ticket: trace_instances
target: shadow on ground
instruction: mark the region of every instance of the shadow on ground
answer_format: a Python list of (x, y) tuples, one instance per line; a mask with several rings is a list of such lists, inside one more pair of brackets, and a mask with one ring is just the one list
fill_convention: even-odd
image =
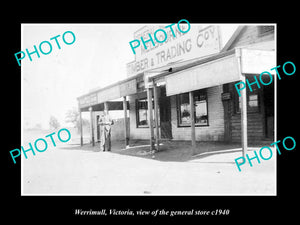
[[(185, 162), (194, 159), (198, 159), (207, 157), (212, 155), (228, 153), (236, 152), (241, 151), (241, 145), (238, 143), (210, 142), (196, 142), (196, 151), (193, 157), (192, 152), (191, 145), (189, 141), (163, 141), (159, 147), (159, 151), (154, 153), (150, 151), (150, 146), (148, 140), (131, 140), (130, 146), (125, 149), (124, 141), (112, 141), (112, 153), (131, 156), (138, 157), (155, 160), (164, 161)], [(79, 150), (89, 152), (100, 152), (100, 148), (99, 143), (95, 143), (95, 147), (90, 144), (85, 144), (81, 146), (77, 144), (67, 145), (60, 149), (74, 151)], [(260, 146), (258, 145), (252, 145), (255, 146)]]

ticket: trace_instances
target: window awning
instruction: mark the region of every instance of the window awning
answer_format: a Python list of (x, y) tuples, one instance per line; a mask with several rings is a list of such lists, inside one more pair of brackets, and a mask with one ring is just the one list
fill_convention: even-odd
[[(242, 74), (260, 74), (265, 71), (267, 71), (274, 75), (274, 71), (269, 70), (276, 66), (276, 56), (275, 51), (261, 50), (242, 48), (237, 48), (227, 53), (225, 52), (198, 61), (196, 66), (193, 66), (165, 76), (166, 88), (166, 92), (167, 96), (183, 93), (191, 91), (210, 87), (241, 80)], [(151, 78), (154, 80), (157, 78), (153, 77)]]
[[(163, 78), (166, 84), (166, 92), (167, 96), (178, 94), (228, 83), (241, 80), (241, 76), (244, 74), (259, 74), (265, 71), (267, 71), (274, 75), (275, 70), (269, 70), (276, 66), (276, 54), (274, 50), (261, 50), (244, 47), (242, 48), (237, 48), (216, 54), (203, 58), (186, 61), (182, 61), (149, 71), (146, 71), (144, 79), (152, 81), (159, 81)], [(137, 93), (137, 80), (144, 76), (144, 74), (139, 74), (124, 80), (81, 96), (77, 98), (79, 103), (79, 107), (83, 109), (88, 107), (97, 105), (106, 102)]]

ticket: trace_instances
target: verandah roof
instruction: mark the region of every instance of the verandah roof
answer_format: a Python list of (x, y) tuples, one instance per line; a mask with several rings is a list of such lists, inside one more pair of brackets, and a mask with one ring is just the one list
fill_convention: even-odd
[[(241, 80), (242, 74), (259, 74), (264, 71), (268, 71), (273, 74), (276, 71), (270, 71), (270, 68), (276, 67), (276, 56), (275, 51), (263, 50), (244, 47), (233, 49), (203, 58), (191, 60), (183, 62), (179, 62), (149, 71), (145, 71), (146, 79), (153, 81), (163, 78), (166, 83), (167, 96), (178, 94), (195, 90), (214, 86)], [(103, 109), (103, 102), (109, 102), (111, 110), (115, 109), (120, 110), (122, 109), (122, 102), (110, 102), (109, 101), (137, 93), (137, 79), (144, 78), (144, 74), (142, 73), (126, 79), (84, 95), (77, 98), (79, 103), (79, 107), (84, 111), (90, 106), (93, 106), (97, 111)]]

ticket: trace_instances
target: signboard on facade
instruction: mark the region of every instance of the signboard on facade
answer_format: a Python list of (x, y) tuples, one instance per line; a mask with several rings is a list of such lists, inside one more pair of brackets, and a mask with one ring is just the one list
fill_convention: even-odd
[(221, 94), (221, 100), (224, 101), (231, 100), (231, 93), (229, 92), (225, 92)]
[(136, 79), (132, 79), (123, 83), (118, 84), (102, 89), (99, 90), (79, 98), (78, 101), (79, 101), (79, 105), (81, 108), (98, 104), (112, 100), (117, 99), (121, 97), (131, 95), (136, 93), (137, 91), (137, 84)]
[(137, 84), (136, 79), (133, 79), (124, 83), (122, 83), (119, 85), (120, 91), (120, 96), (127, 96), (133, 94), (135, 94), (137, 91)]
[(269, 70), (272, 68), (276, 66), (276, 55), (275, 51), (264, 50), (248, 49), (242, 49), (240, 50), (241, 58), (241, 65), (242, 73), (255, 74), (259, 74), (262, 72), (267, 70), (269, 72), (274, 75), (276, 74), (274, 70)]
[(116, 99), (120, 97), (120, 92), (119, 85), (115, 85), (101, 90), (97, 92), (98, 103), (102, 103), (107, 101)]
[(80, 107), (84, 107), (93, 105), (97, 104), (97, 95), (95, 92), (94, 94), (90, 94), (82, 97), (79, 99), (79, 105)]
[[(165, 66), (171, 63), (193, 59), (202, 57), (216, 53), (220, 52), (220, 39), (219, 30), (218, 26), (213, 25), (204, 28), (203, 30), (201, 26), (191, 24), (191, 28), (188, 33), (183, 33), (179, 32), (177, 27), (174, 26), (174, 30), (176, 37), (173, 37), (172, 34), (168, 33), (168, 38), (165, 42), (161, 43), (156, 43), (154, 47), (149, 41), (146, 51), (144, 48), (137, 48), (135, 61), (127, 64), (127, 76), (133, 76), (142, 72), (153, 69)], [(135, 36), (142, 36), (149, 33), (153, 32), (157, 29), (163, 27), (159, 26), (153, 27), (146, 26), (135, 33)], [(148, 38), (145, 36), (145, 40)], [(186, 28), (182, 28), (183, 30)]]

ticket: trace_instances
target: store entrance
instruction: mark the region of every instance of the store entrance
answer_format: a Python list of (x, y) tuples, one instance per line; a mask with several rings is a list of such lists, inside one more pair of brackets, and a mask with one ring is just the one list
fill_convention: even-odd
[(167, 97), (166, 94), (166, 90), (165, 86), (160, 86), (160, 95), (159, 102), (160, 124), (161, 138), (164, 139), (172, 139), (172, 135), (171, 118), (171, 112), (170, 97)]
[(100, 125), (98, 125), (98, 122), (100, 118), (100, 115), (98, 115), (96, 116), (96, 120), (97, 134), (97, 141), (100, 141)]

